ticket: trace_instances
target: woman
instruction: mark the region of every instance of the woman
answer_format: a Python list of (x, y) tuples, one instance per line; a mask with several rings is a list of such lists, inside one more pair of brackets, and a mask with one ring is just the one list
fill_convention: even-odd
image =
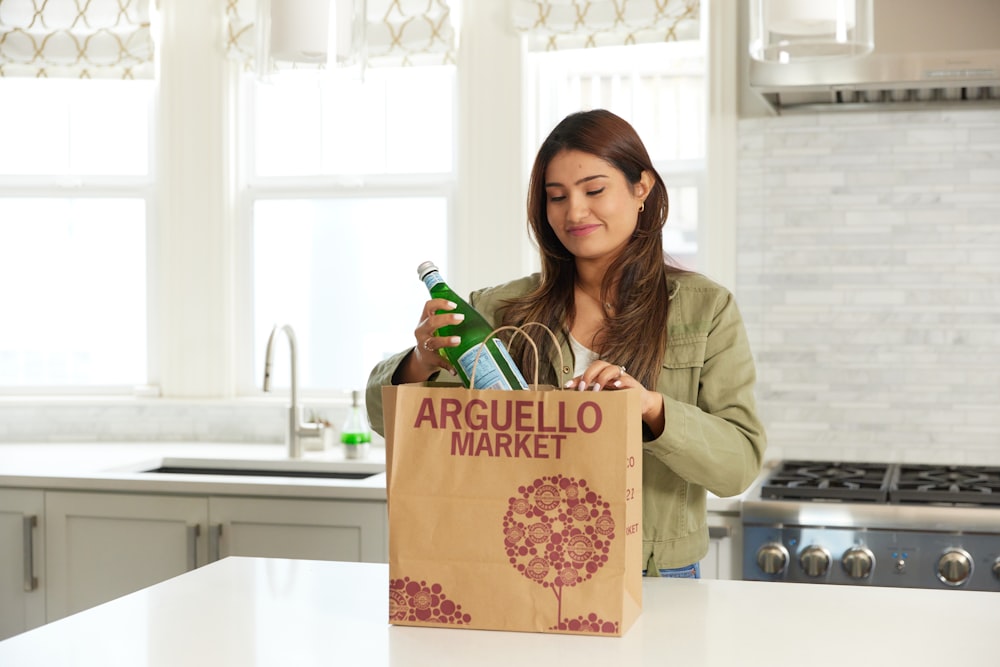
[[(706, 489), (720, 496), (738, 495), (751, 484), (760, 471), (765, 445), (765, 433), (756, 413), (754, 396), (755, 368), (740, 314), (730, 292), (704, 277), (666, 263), (661, 234), (668, 212), (667, 191), (638, 135), (627, 122), (604, 109), (571, 114), (556, 126), (538, 152), (530, 177), (528, 201), (528, 224), (541, 253), (542, 272), (472, 294), (469, 302), (495, 325), (543, 322), (560, 337), (563, 359), (573, 359), (573, 365), (560, 367), (551, 339), (531, 332), (543, 359), (540, 381), (580, 390), (638, 389), (642, 392), (643, 446), (643, 566), (649, 576), (698, 577), (698, 562), (707, 552)], [(436, 329), (459, 321), (448, 302), (440, 298), (427, 301), (414, 334), (416, 346), (377, 365), (368, 380), (367, 403), (372, 426), (382, 433), (381, 386), (432, 379), (442, 370), (454, 372), (438, 350), (458, 343), (454, 339), (434, 336)], [(534, 368), (533, 352), (521, 336), (515, 336), (508, 345), (522, 369)]]

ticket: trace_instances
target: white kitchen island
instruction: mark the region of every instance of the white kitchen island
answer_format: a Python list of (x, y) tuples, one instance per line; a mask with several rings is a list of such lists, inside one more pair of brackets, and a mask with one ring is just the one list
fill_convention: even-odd
[(624, 637), (617, 638), (388, 626), (388, 565), (232, 557), (0, 642), (0, 663), (3, 667), (224, 666), (430, 666), (523, 667), (567, 665), (612, 667), (642, 665), (771, 667), (790, 666), (896, 665), (921, 666), (998, 664), (996, 632), (1000, 595), (994, 593), (731, 581), (644, 579), (644, 613)]

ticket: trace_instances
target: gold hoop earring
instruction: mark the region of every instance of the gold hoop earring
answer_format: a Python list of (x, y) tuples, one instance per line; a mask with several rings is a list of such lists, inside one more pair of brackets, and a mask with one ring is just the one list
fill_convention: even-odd
[(640, 204), (640, 208), (639, 206), (638, 212), (641, 213), (644, 211), (644, 202), (643, 202), (641, 203)]

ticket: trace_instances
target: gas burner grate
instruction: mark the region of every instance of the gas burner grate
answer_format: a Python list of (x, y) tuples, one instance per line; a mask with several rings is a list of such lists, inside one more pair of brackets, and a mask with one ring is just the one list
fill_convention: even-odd
[(891, 466), (883, 463), (843, 463), (812, 461), (787, 461), (781, 463), (763, 484), (761, 490), (762, 498), (798, 500), (816, 500), (883, 503), (887, 501)]
[(889, 493), (890, 502), (902, 504), (906, 503), (964, 505), (1000, 505), (1000, 468), (993, 467), (973, 466), (900, 465), (897, 477)]

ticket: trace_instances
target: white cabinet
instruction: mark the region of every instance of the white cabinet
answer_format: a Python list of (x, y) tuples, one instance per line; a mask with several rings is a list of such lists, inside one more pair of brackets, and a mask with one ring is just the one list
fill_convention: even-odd
[(44, 493), (39, 490), (0, 489), (0, 640), (41, 625), (46, 622), (45, 605), (46, 578), (43, 573), (45, 550), (43, 529), (44, 521)]
[(178, 575), (205, 563), (207, 551), (203, 540), (199, 539), (207, 524), (207, 504), (205, 498), (147, 494), (46, 492), (46, 526), (47, 620), (52, 621)]
[(228, 555), (299, 559), (386, 562), (388, 555), (386, 502), (375, 501), (324, 500), (248, 497), (163, 495), (124, 493), (46, 492), (48, 569), (47, 620), (51, 621), (167, 579)]
[(381, 502), (223, 497), (213, 497), (209, 499), (210, 533), (212, 538), (214, 557), (241, 556), (367, 562), (388, 562), (386, 503)]
[(742, 561), (740, 555), (742, 547), (741, 522), (738, 514), (733, 514), (717, 512), (709, 512), (707, 519), (709, 530), (709, 552), (701, 562), (701, 577), (711, 579), (738, 580), (742, 578)]

